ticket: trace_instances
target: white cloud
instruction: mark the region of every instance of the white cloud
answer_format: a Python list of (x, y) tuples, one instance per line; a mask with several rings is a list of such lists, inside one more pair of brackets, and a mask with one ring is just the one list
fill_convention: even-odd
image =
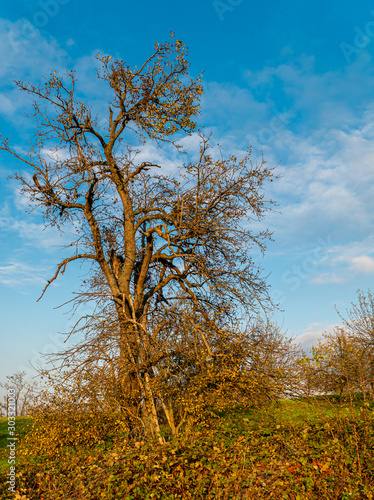
[(44, 36), (24, 18), (14, 22), (0, 18), (0, 56), (1, 60), (0, 75), (1, 80), (0, 89), (1, 94), (0, 103), (0, 113), (11, 123), (17, 126), (18, 130), (27, 130), (32, 123), (23, 115), (32, 108), (32, 99), (24, 92), (19, 91), (14, 81), (29, 81), (35, 84), (42, 81), (42, 76), (48, 77), (53, 70), (63, 72), (67, 66), (68, 54), (62, 49), (54, 38)]
[(45, 280), (42, 276), (45, 274), (46, 268), (37, 267), (18, 262), (11, 262), (3, 266), (0, 263), (0, 283), (7, 286), (13, 286), (36, 285), (45, 284)]
[[(271, 197), (279, 202), (282, 216), (274, 215), (266, 219), (280, 245), (309, 244), (318, 235), (324, 237), (330, 234), (336, 242), (360, 240), (374, 231), (374, 106), (371, 102), (370, 89), (373, 82), (373, 74), (365, 75), (365, 89), (361, 86), (363, 71), (357, 72), (354, 64), (341, 70), (319, 74), (315, 70), (313, 57), (302, 57), (289, 64), (267, 67), (257, 72), (246, 71), (244, 75), (248, 84), (247, 89), (230, 84), (207, 83), (203, 104), (203, 117), (208, 117), (208, 121), (217, 124), (214, 129), (214, 142), (221, 142), (227, 151), (255, 144), (263, 131), (267, 139), (260, 145), (270, 166), (282, 161), (278, 171), (283, 177), (274, 182), (270, 191)], [(283, 126), (274, 127), (274, 111), (277, 107), (287, 115)], [(356, 102), (367, 92), (366, 108), (357, 111)], [(276, 102), (287, 103), (285, 107)]]
[[(303, 132), (311, 123), (327, 130), (332, 128), (350, 126), (359, 122), (360, 118), (352, 109), (352, 105), (358, 97), (362, 98), (365, 91), (369, 93), (373, 82), (373, 74), (363, 66), (358, 62), (342, 69), (323, 73), (318, 73), (315, 68), (315, 60), (313, 56), (302, 56), (295, 59), (291, 53), (288, 63), (271, 67), (267, 67), (255, 72), (248, 70), (244, 72), (244, 76), (249, 85), (257, 94), (261, 93), (271, 97), (274, 89), (283, 91), (282, 100), (290, 103), (290, 108), (304, 116), (298, 132)], [(365, 83), (365, 89), (362, 83), (363, 79)]]
[(13, 103), (10, 98), (9, 98), (4, 95), (0, 95), (0, 114), (5, 115), (9, 115), (15, 111), (15, 107)]
[(46, 38), (38, 30), (25, 20), (21, 19), (15, 22), (0, 18), (0, 51), (2, 62), (0, 73), (3, 83), (7, 83), (3, 80), (8, 75), (16, 77), (24, 76), (25, 74), (38, 76), (46, 70), (48, 75), (51, 70), (51, 63), (56, 64), (63, 69), (62, 63), (67, 59), (67, 53), (62, 49), (54, 38), (50, 37)]
[(337, 273), (321, 273), (321, 274), (314, 276), (310, 281), (310, 283), (319, 285), (332, 284), (337, 284), (344, 283), (346, 280), (344, 276), (336, 274)]
[(36, 248), (49, 251), (53, 251), (57, 248), (67, 244), (71, 242), (71, 234), (67, 233), (60, 234), (60, 233), (57, 229), (49, 226), (47, 228), (43, 222), (34, 222), (31, 215), (23, 216), (13, 214), (7, 202), (5, 203), (0, 211), (0, 228), (3, 233), (16, 233), (19, 237), (23, 239), (26, 246), (32, 246)]
[(71, 156), (68, 151), (69, 150), (60, 148), (58, 150), (50, 148), (42, 148), (41, 153), (42, 157), (49, 162), (50, 161), (55, 162), (53, 161), (60, 162), (65, 161), (72, 157)]
[(374, 273), (374, 259), (366, 255), (361, 255), (363, 256), (354, 257), (352, 260), (351, 268), (354, 272), (359, 273), (370, 273), (370, 274)]
[(312, 277), (309, 283), (321, 285), (330, 284), (349, 283), (354, 281), (358, 275), (374, 273), (374, 238), (371, 236), (360, 241), (355, 241), (340, 245), (336, 245), (330, 244), (328, 251), (325, 257), (320, 263), (322, 271)]
[(272, 184), (272, 198), (279, 201), (282, 217), (268, 218), (272, 229), (276, 231), (275, 236), (289, 243), (295, 240), (309, 241), (318, 235), (323, 236), (329, 235), (336, 241), (363, 239), (368, 234), (374, 233), (374, 170), (372, 166), (374, 161), (374, 137), (369, 137), (365, 124), (361, 129), (353, 131), (349, 134), (336, 130), (330, 130), (324, 134), (320, 131), (311, 131), (309, 139), (302, 139), (289, 131), (283, 138), (291, 153), (278, 170), (283, 177)]
[[(288, 114), (284, 128), (279, 128), (263, 145), (264, 156), (270, 166), (282, 160), (277, 172), (282, 176), (266, 190), (266, 197), (278, 200), (280, 213), (269, 213), (264, 224), (272, 230), (276, 243), (272, 252), (276, 255), (301, 255), (317, 245), (318, 238), (328, 241), (326, 257), (318, 260), (318, 266), (308, 278), (310, 283), (316, 285), (335, 285), (352, 283), (359, 274), (373, 272), (374, 240), (367, 236), (374, 233), (374, 106), (369, 95), (365, 107), (358, 112), (354, 104), (358, 100), (351, 86), (358, 77), (353, 67), (334, 72), (319, 75), (315, 72), (313, 59), (302, 58), (295, 63), (246, 74), (249, 89), (241, 89), (236, 85), (214, 83), (206, 85), (202, 112), (204, 119), (208, 114), (208, 122), (219, 124), (214, 128), (213, 143), (220, 142), (224, 147), (224, 151), (237, 151), (238, 145), (244, 148), (257, 139), (261, 130), (271, 130), (271, 123), (280, 81), (286, 98), (280, 96), (281, 102), (289, 102), (285, 110)], [(368, 76), (368, 94), (374, 77)], [(266, 96), (266, 101), (258, 101), (257, 95)]]
[(295, 336), (294, 341), (296, 344), (300, 344), (300, 347), (306, 352), (310, 351), (312, 347), (317, 345), (319, 340), (325, 332), (330, 333), (337, 326), (333, 324), (327, 324), (315, 322), (308, 325), (302, 334)]
[(62, 245), (70, 243), (70, 241), (67, 234), (60, 234), (56, 228), (50, 227), (46, 227), (42, 224), (28, 222), (26, 220), (22, 221), (16, 221), (13, 227), (25, 241), (26, 244), (38, 248), (42, 248), (46, 250), (52, 250), (62, 246)]

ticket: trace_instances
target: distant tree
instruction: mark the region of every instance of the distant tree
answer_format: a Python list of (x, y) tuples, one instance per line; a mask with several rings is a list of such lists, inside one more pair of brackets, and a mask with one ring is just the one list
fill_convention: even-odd
[(247, 332), (249, 343), (247, 352), (246, 365), (253, 380), (258, 379), (258, 389), (262, 392), (264, 397), (268, 399), (275, 399), (284, 397), (289, 394), (297, 392), (298, 382), (298, 372), (296, 363), (300, 353), (299, 347), (295, 344), (294, 339), (288, 338), (280, 332), (279, 326), (275, 323), (256, 320), (247, 327)]
[(344, 328), (336, 327), (332, 333), (325, 333), (319, 341), (318, 345), (313, 347), (311, 355), (304, 357), (303, 368), (303, 378), (305, 387), (308, 387), (309, 392), (327, 393), (337, 393), (341, 396), (345, 393), (360, 390), (365, 390), (368, 388), (371, 359), (368, 351), (353, 337)]
[[(273, 202), (265, 200), (264, 185), (275, 177), (264, 161), (254, 165), (250, 159), (250, 150), (240, 159), (233, 155), (225, 159), (220, 152), (213, 157), (208, 138), (200, 134), (200, 150), (183, 165), (182, 139), (195, 131), (202, 87), (199, 79), (188, 80), (187, 50), (182, 42), (172, 39), (171, 43), (155, 46), (155, 51), (142, 66), (131, 69), (124, 61), (98, 56), (102, 68), (98, 76), (106, 83), (111, 94), (106, 116), (96, 116), (78, 94), (74, 72), (67, 73), (67, 82), (54, 73), (41, 85), (18, 82), (19, 88), (35, 98), (33, 119), (39, 124), (34, 143), (27, 156), (23, 156), (4, 139), (1, 146), (30, 169), (15, 175), (31, 205), (43, 211), (46, 222), (59, 228), (74, 227), (79, 234), (69, 247), (75, 249), (61, 261), (42, 293), (76, 260), (90, 263), (90, 275), (77, 299), (78, 304), (86, 300), (95, 302), (95, 314), (86, 317), (84, 327), (93, 355), (84, 359), (87, 370), (96, 365), (98, 373), (105, 357), (117, 386), (122, 414), (132, 427), (138, 421), (156, 435), (160, 433), (160, 415), (166, 410), (157, 380), (165, 365), (174, 363), (183, 344), (175, 327), (175, 309), (181, 304), (192, 313), (194, 343), (186, 343), (188, 349), (198, 349), (212, 359), (215, 355), (212, 345), (224, 325), (230, 325), (238, 313), (252, 316), (269, 304), (266, 282), (251, 256), (251, 247), (264, 251), (269, 232), (257, 225)], [(162, 166), (161, 148), (170, 153), (172, 146), (178, 157), (173, 174)], [(157, 150), (150, 160), (146, 159), (146, 140)], [(65, 357), (65, 367), (70, 359)]]
[(374, 389), (374, 298), (372, 293), (369, 289), (366, 294), (362, 291), (358, 289), (357, 294), (358, 300), (357, 304), (352, 303), (351, 308), (346, 311), (347, 315), (345, 317), (339, 313), (346, 331), (349, 336), (356, 345), (359, 350), (365, 354), (365, 358), (366, 378), (370, 384), (371, 388)]
[[(25, 372), (18, 372), (6, 378), (8, 382), (0, 383), (0, 386), (7, 391), (10, 389), (14, 389), (14, 393), (12, 391), (12, 397), (14, 394), (15, 403), (15, 416), (21, 416), (27, 414), (29, 408), (36, 394), (37, 384), (36, 382), (31, 383), (27, 381)], [(8, 410), (9, 404), (7, 395), (5, 395), (3, 403), (1, 403), (1, 407), (5, 414), (8, 415)]]

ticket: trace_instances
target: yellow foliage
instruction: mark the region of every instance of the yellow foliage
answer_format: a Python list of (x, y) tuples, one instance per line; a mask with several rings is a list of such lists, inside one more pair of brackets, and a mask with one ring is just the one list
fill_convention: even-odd
[(65, 447), (85, 446), (90, 447), (102, 442), (109, 437), (122, 436), (127, 430), (119, 415), (114, 412), (102, 411), (99, 407), (87, 402), (77, 402), (74, 397), (67, 388), (57, 385), (52, 393), (45, 391), (35, 403), (33, 411), (33, 424), (31, 430), (22, 442), (21, 454), (25, 455), (54, 454)]
[(39, 414), (34, 417), (34, 421), (32, 429), (22, 442), (22, 447), (21, 454), (26, 455), (32, 455), (36, 456), (44, 453), (53, 454), (57, 453), (62, 448), (69, 446), (85, 446), (90, 447), (101, 442), (110, 435), (123, 431), (116, 415), (96, 412), (96, 414), (83, 413), (76, 411), (70, 411), (69, 413), (43, 414)]

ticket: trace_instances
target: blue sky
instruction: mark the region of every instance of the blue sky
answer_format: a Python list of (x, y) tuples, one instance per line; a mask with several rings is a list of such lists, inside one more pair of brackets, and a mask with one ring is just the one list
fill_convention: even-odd
[[(374, 275), (374, 63), (374, 6), (368, 1), (353, 2), (332, 0), (325, 2), (270, 1), (262, 4), (248, 0), (135, 2), (52, 0), (28, 0), (12, 2), (3, 0), (0, 9), (0, 132), (22, 151), (32, 133), (32, 123), (23, 116), (31, 109), (28, 97), (15, 90), (14, 80), (38, 81), (55, 70), (76, 69), (83, 89), (89, 98), (101, 101), (95, 77), (97, 52), (119, 57), (134, 65), (142, 62), (151, 54), (154, 43), (168, 41), (170, 30), (189, 47), (192, 76), (203, 72), (204, 95), (200, 120), (228, 153), (239, 153), (252, 144), (254, 160), (263, 153), (269, 165), (277, 165), (281, 178), (272, 185), (268, 194), (278, 202), (277, 213), (269, 214), (265, 223), (273, 232), (274, 242), (269, 243), (266, 257), (257, 259), (268, 274), (274, 299), (283, 308), (273, 316), (288, 334), (296, 336), (307, 348), (323, 331), (340, 322), (334, 306), (344, 311), (356, 297), (356, 290), (371, 288)], [(28, 204), (17, 191), (17, 186), (6, 178), (15, 170), (24, 168), (2, 152), (0, 158), (0, 236), (1, 347), (0, 378), (28, 367), (29, 358), (37, 365), (41, 362), (38, 353), (56, 350), (62, 338), (56, 333), (68, 329), (73, 320), (56, 306), (70, 299), (83, 271), (75, 266), (37, 303), (43, 284), (50, 276), (61, 253), (59, 246), (69, 239), (49, 229), (44, 230), (39, 213), (25, 214)]]

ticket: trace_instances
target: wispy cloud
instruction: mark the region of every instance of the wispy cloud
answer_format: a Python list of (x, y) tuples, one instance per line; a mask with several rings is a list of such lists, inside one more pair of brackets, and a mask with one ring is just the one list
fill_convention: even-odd
[(33, 266), (19, 262), (12, 261), (6, 264), (0, 264), (0, 283), (7, 286), (18, 287), (26, 285), (40, 285), (45, 283), (45, 278), (43, 278), (47, 270), (46, 268)]
[(373, 258), (366, 255), (361, 255), (363, 256), (354, 257), (352, 260), (351, 268), (353, 272), (360, 273), (368, 273), (373, 274), (374, 272), (374, 260)]
[(15, 22), (0, 18), (0, 55), (2, 63), (0, 68), (1, 86), (0, 113), (11, 123), (20, 125), (20, 119), (27, 127), (28, 123), (24, 116), (24, 111), (31, 108), (32, 103), (26, 93), (19, 92), (14, 82), (19, 80), (40, 82), (42, 75), (47, 76), (54, 70), (63, 71), (68, 60), (67, 54), (52, 37), (45, 38), (37, 29), (31, 38), (23, 35), (24, 21), (20, 20)]
[(371, 236), (360, 241), (351, 241), (341, 245), (331, 245), (328, 254), (322, 263), (322, 271), (311, 278), (310, 282), (313, 284), (323, 285), (328, 284), (349, 283), (362, 275), (374, 274), (374, 238)]
[(310, 351), (313, 346), (317, 345), (319, 340), (325, 332), (329, 333), (332, 332), (336, 325), (332, 324), (323, 323), (315, 322), (308, 325), (302, 334), (298, 335), (293, 339), (296, 344), (300, 344), (300, 347), (306, 352)]
[(322, 273), (315, 276), (310, 280), (310, 283), (319, 285), (336, 284), (341, 284), (346, 282), (347, 280), (345, 276), (341, 274), (333, 273), (334, 272), (330, 273)]
[[(203, 115), (210, 123), (215, 124), (213, 142), (220, 142), (228, 152), (260, 143), (261, 131), (266, 131), (268, 140), (262, 141), (261, 148), (269, 165), (274, 165), (283, 160), (276, 170), (281, 176), (266, 193), (278, 202), (280, 214), (269, 214), (265, 222), (274, 233), (278, 251), (290, 252), (290, 248), (312, 245), (317, 236), (325, 239), (330, 236), (335, 245), (344, 245), (354, 241), (361, 241), (374, 231), (374, 119), (374, 108), (370, 94), (374, 78), (368, 69), (357, 71), (356, 63), (341, 69), (318, 74), (313, 57), (301, 57), (290, 62), (256, 71), (243, 71), (247, 86), (230, 83), (207, 82), (203, 104)], [(271, 125), (276, 108), (285, 113), (287, 119), (282, 127), (272, 131)], [(353, 106), (358, 98), (363, 98), (366, 92), (367, 98), (359, 111)], [(362, 82), (364, 71), (366, 91), (358, 80)], [(330, 280), (336, 280), (330, 273)], [(325, 270), (325, 280), (329, 271)]]
[[(33, 247), (47, 251), (52, 252), (58, 248), (71, 242), (71, 234), (67, 233), (60, 233), (56, 228), (49, 226), (45, 226), (40, 217), (29, 215), (26, 216), (19, 211), (12, 207), (6, 202), (0, 210), (0, 228), (3, 233), (12, 233), (22, 239), (24, 245)], [(36, 223), (35, 219), (40, 219)]]

